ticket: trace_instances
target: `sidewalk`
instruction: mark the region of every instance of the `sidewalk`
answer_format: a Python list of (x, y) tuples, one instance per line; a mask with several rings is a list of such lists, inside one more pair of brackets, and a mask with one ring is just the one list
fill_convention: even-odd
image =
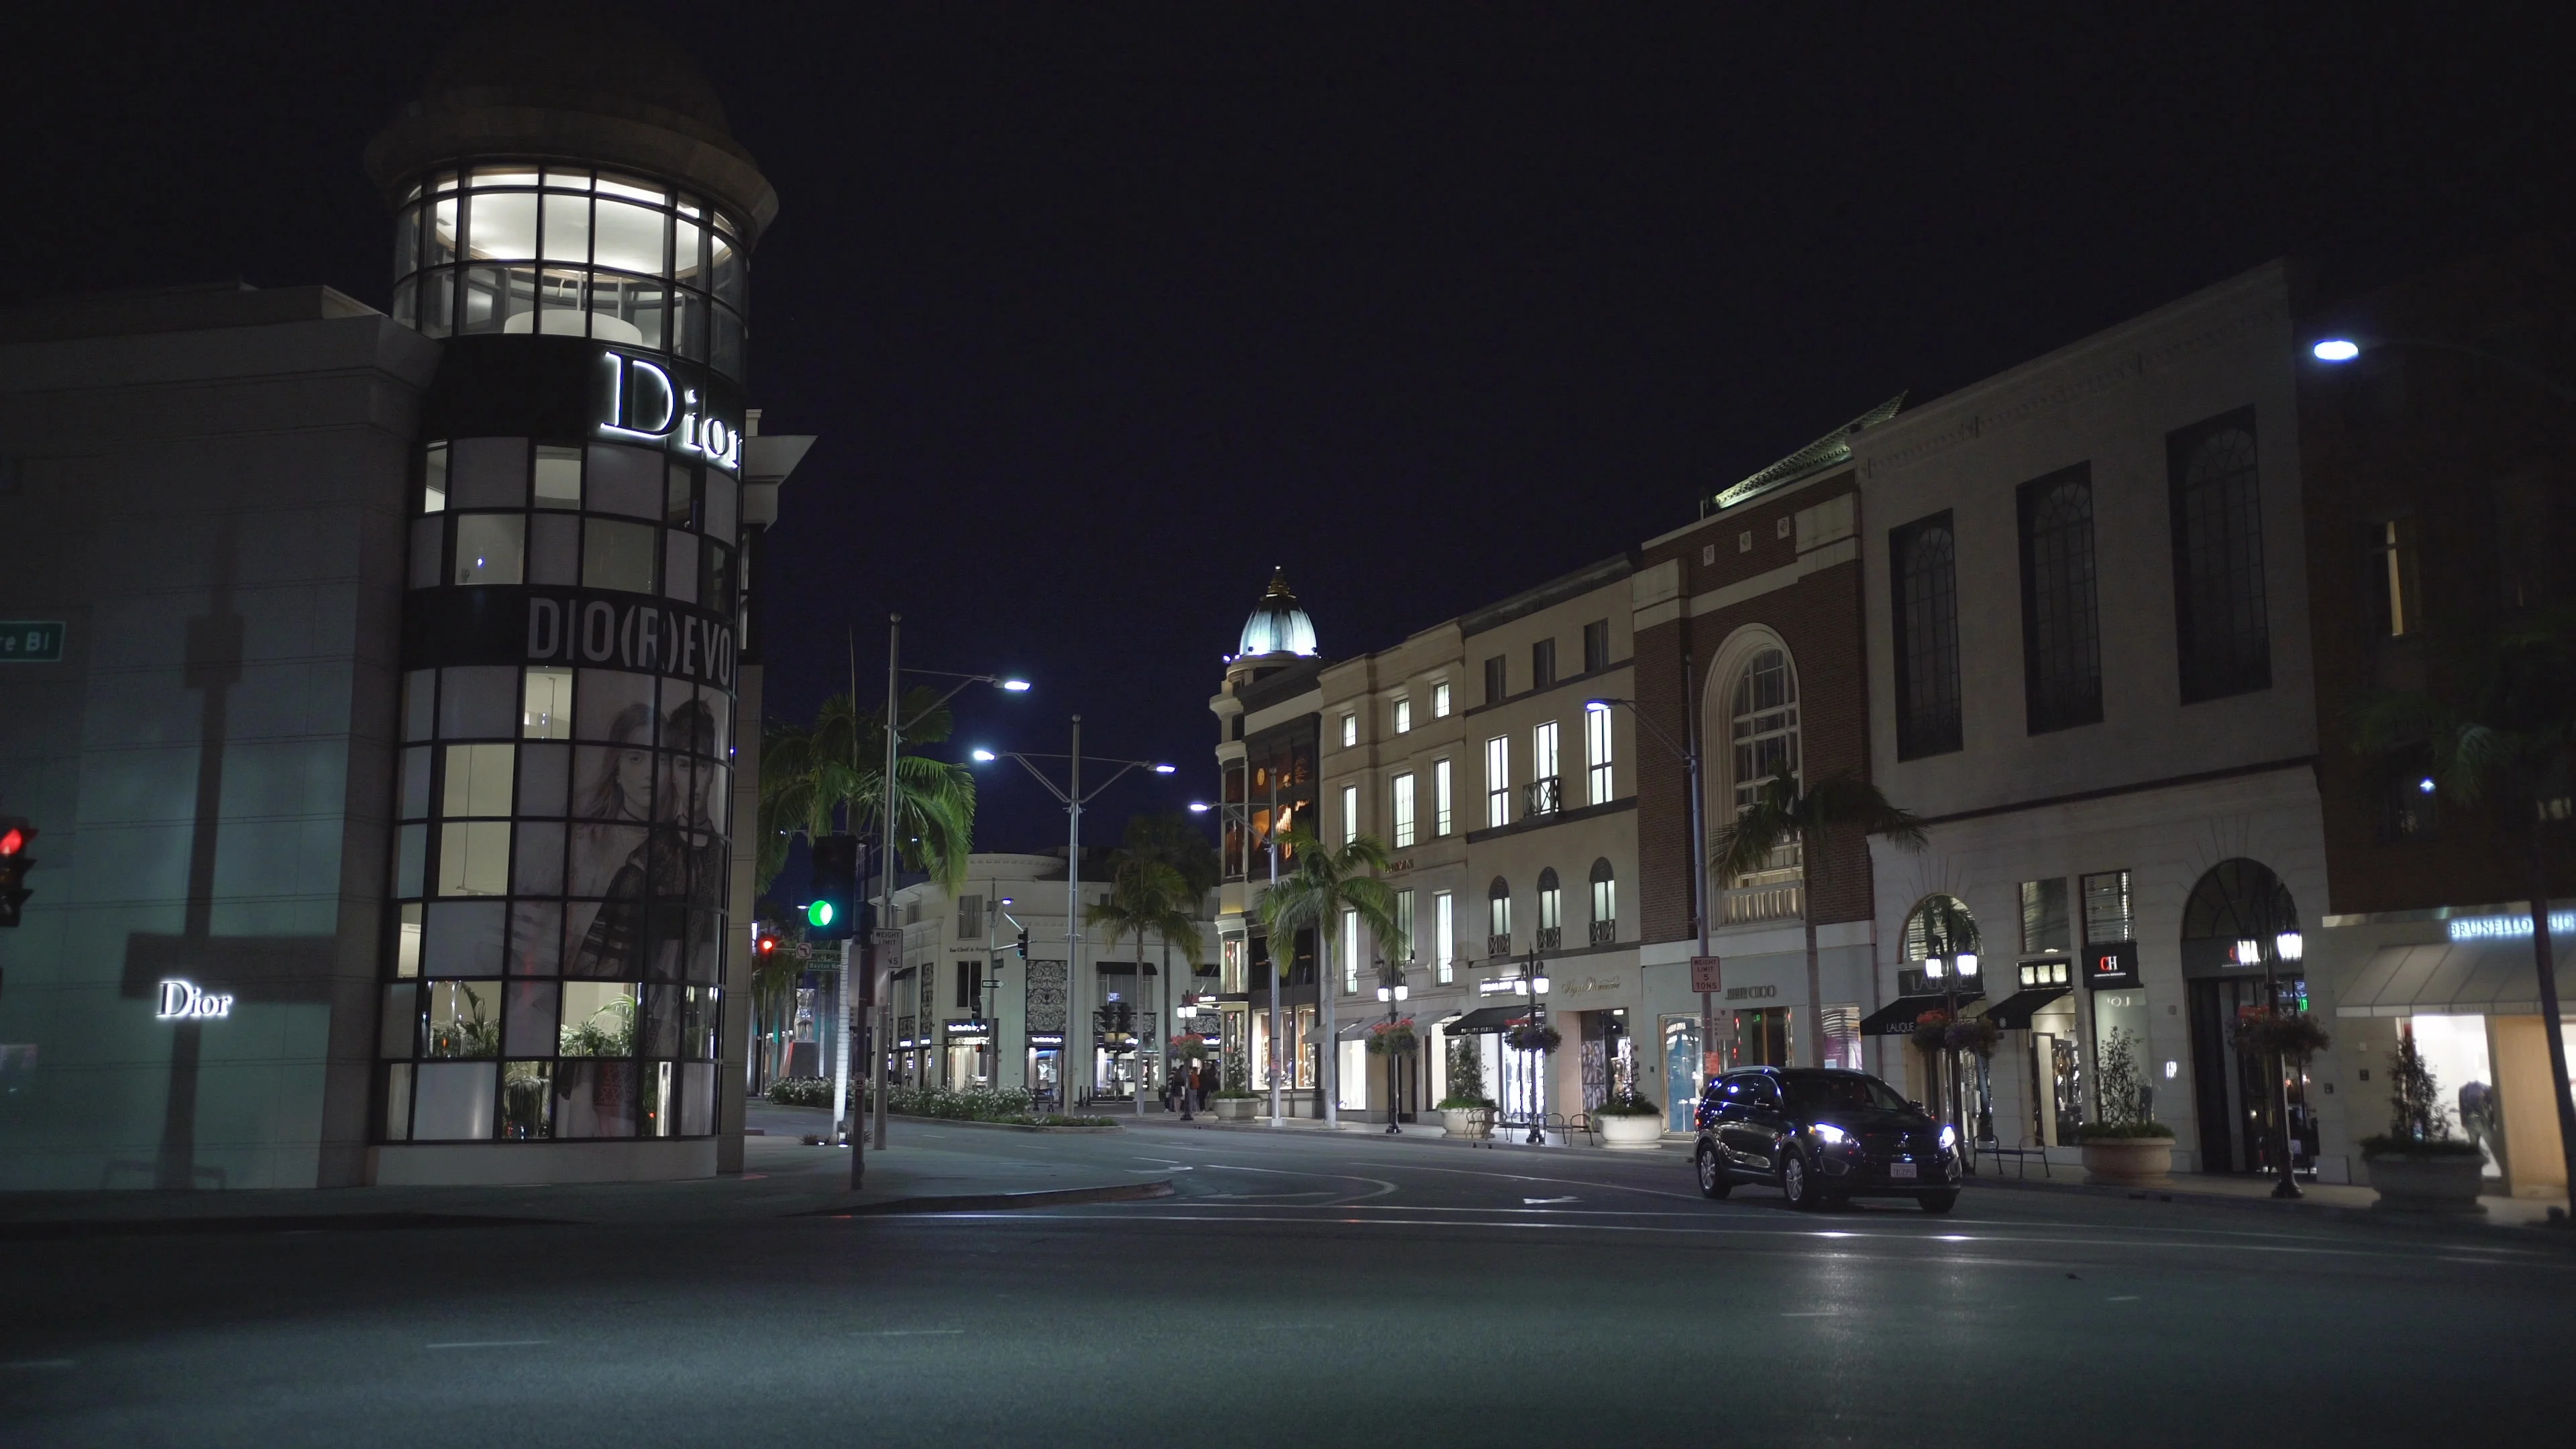
[(804, 1146), (802, 1132), (820, 1134), (827, 1113), (762, 1107), (750, 1124), (767, 1130), (746, 1140), (742, 1174), (677, 1182), (447, 1187), (366, 1187), (310, 1190), (25, 1192), (0, 1194), (0, 1242), (125, 1233), (470, 1227), (554, 1224), (660, 1225), (854, 1213), (976, 1210), (1168, 1195), (1170, 1180), (1065, 1159), (1027, 1144), (1057, 1141), (1042, 1135), (985, 1133), (899, 1119), (890, 1124), (888, 1151), (868, 1154), (865, 1189), (848, 1190), (848, 1149)]

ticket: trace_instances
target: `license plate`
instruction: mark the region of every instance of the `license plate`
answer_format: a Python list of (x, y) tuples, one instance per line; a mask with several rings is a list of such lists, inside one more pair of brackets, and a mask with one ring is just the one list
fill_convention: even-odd
[(1890, 1175), (1893, 1180), (1911, 1180), (1917, 1178), (1917, 1164), (1910, 1162), (1898, 1162), (1890, 1165)]

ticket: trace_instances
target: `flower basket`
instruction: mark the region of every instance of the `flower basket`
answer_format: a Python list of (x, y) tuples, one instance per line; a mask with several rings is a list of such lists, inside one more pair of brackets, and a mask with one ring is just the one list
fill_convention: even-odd
[(1373, 1025), (1367, 1041), (1367, 1050), (1370, 1055), (1378, 1056), (1393, 1055), (1401, 1056), (1413, 1053), (1419, 1045), (1412, 1018), (1405, 1018), (1392, 1023), (1381, 1022)]
[(2330, 1035), (2307, 1013), (2257, 1008), (2240, 1013), (2235, 1031), (2240, 1049), (2268, 1056), (2277, 1055), (2288, 1061), (2304, 1061), (2325, 1050), (2330, 1044)]
[(1969, 1052), (1981, 1058), (1991, 1058), (2000, 1037), (2000, 1031), (1993, 1021), (1983, 1015), (1974, 1017), (1965, 1017), (1948, 1023), (1943, 1032), (1943, 1044), (1951, 1050)]
[(1205, 1037), (1193, 1033), (1178, 1033), (1170, 1038), (1168, 1044), (1172, 1057), (1179, 1061), (1204, 1061), (1209, 1055), (1209, 1045)]
[(1509, 1030), (1506, 1039), (1509, 1045), (1518, 1050), (1551, 1053), (1562, 1045), (1562, 1035), (1553, 1027), (1541, 1025), (1525, 1025)]
[(1944, 1049), (1948, 1031), (1952, 1023), (1950, 1015), (1946, 1010), (1936, 1008), (1919, 1014), (1912, 1034), (1914, 1045), (1927, 1056)]

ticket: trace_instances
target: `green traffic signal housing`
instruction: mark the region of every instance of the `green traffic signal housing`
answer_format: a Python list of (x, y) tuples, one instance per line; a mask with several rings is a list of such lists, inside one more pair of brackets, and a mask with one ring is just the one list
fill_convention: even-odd
[(859, 864), (859, 843), (855, 834), (832, 834), (813, 837), (813, 899), (806, 909), (811, 941), (834, 941), (852, 938), (856, 931)]

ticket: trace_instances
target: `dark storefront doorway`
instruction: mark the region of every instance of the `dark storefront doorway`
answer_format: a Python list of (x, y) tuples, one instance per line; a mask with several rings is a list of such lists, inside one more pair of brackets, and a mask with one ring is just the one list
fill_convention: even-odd
[[(2296, 904), (2270, 869), (2252, 859), (2232, 858), (2204, 873), (2185, 906), (2181, 947), (2187, 987), (2200, 1171), (2211, 1173), (2277, 1173), (2272, 1140), (2274, 1097), (2263, 1058), (2237, 1049), (2235, 1027), (2243, 1012), (2266, 1006), (2266, 994), (2276, 980), (2281, 1009), (2305, 1010), (2307, 986), (2295, 965), (2272, 956), (2279, 934), (2299, 928)], [(2292, 1078), (2287, 1091), (2292, 1162), (2299, 1171), (2314, 1171), (2319, 1130), (2303, 1078)], [(2239, 962), (2239, 941), (2259, 946), (2256, 961)]]

